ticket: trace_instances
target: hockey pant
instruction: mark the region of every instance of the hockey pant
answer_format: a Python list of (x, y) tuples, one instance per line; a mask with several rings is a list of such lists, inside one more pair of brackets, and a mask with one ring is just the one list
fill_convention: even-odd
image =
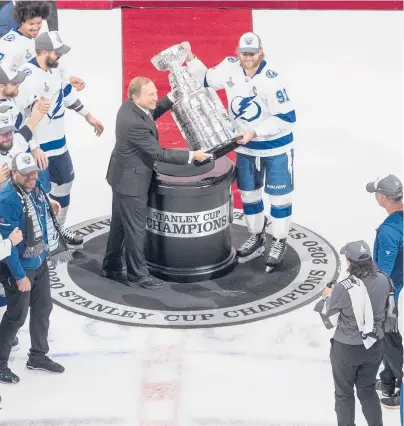
[(237, 175), (237, 183), (241, 196), (247, 226), (250, 233), (255, 234), (260, 233), (263, 228), (265, 215), (263, 197), (265, 196), (269, 198), (270, 210), (270, 217), (272, 225), (272, 235), (278, 239), (286, 238), (290, 229), (292, 213), (292, 195), (294, 187), (294, 179), (293, 164), (294, 154), (293, 149), (286, 153), (270, 157), (258, 157), (237, 153), (236, 167)]
[(61, 207), (61, 214), (57, 217), (58, 223), (62, 226), (64, 226), (70, 202), (70, 194), (74, 178), (74, 171), (72, 161), (69, 152), (67, 151), (61, 155), (49, 157), (49, 165), (48, 169), (39, 173), (40, 180), (46, 192), (50, 193), (50, 197), (60, 203)]

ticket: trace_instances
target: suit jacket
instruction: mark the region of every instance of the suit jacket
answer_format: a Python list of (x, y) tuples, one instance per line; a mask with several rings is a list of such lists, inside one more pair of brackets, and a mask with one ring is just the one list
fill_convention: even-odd
[[(118, 112), (116, 123), (116, 144), (112, 153), (107, 173), (107, 181), (114, 191), (131, 196), (147, 196), (152, 176), (155, 161), (177, 164), (187, 164), (189, 159), (189, 151), (170, 149), (163, 149), (159, 144), (157, 127), (152, 119), (130, 99), (123, 103)], [(151, 112), (155, 120), (172, 107), (172, 103), (167, 96), (157, 102), (156, 109)]]

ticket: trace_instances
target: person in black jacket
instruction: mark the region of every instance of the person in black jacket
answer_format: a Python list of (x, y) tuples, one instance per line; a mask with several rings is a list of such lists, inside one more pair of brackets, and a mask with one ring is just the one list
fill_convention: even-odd
[(369, 426), (383, 426), (381, 406), (376, 390), (376, 376), (383, 357), (384, 335), (383, 325), (386, 317), (386, 309), (392, 288), (389, 278), (383, 273), (378, 271), (372, 259), (370, 248), (364, 240), (347, 243), (339, 252), (345, 255), (347, 261), (349, 277), (337, 283), (333, 287), (324, 289), (322, 296), (326, 300), (324, 313), (336, 327), (331, 343), (330, 357), (335, 389), (335, 409), (338, 421), (338, 426), (353, 426), (355, 422), (355, 398), (354, 387), (361, 403), (363, 413)]
[(210, 156), (203, 151), (189, 151), (161, 148), (158, 141), (159, 137), (157, 128), (154, 121), (171, 108), (173, 104), (169, 94), (157, 102), (157, 90), (153, 82), (145, 77), (136, 77), (130, 84), (128, 90), (128, 100), (123, 103), (118, 112), (116, 123), (116, 144), (112, 153), (107, 173), (107, 180), (113, 191), (111, 226), (103, 266), (102, 275), (111, 278), (122, 275), (123, 270), (122, 253), (124, 245), (126, 250), (126, 260), (128, 285), (132, 287), (139, 285), (145, 288), (157, 288), (162, 285), (154, 283), (149, 276), (144, 254), (144, 241), (148, 192), (151, 181), (155, 161), (184, 165), (191, 163), (193, 159), (201, 161)]

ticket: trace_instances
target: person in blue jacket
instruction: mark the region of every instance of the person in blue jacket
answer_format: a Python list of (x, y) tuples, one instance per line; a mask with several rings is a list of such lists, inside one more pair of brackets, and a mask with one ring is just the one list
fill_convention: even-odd
[(13, 16), (14, 5), (14, 1), (0, 1), (0, 37), (1, 37), (8, 33), (12, 28), (16, 28), (18, 26)]
[[(367, 184), (366, 188), (368, 192), (375, 193), (375, 197), (379, 205), (386, 210), (388, 216), (377, 230), (373, 253), (374, 260), (378, 268), (391, 278), (394, 286), (394, 297), (397, 304), (403, 285), (403, 186), (401, 181), (392, 174), (388, 176)], [(385, 334), (384, 363), (384, 369), (380, 374), (379, 388), (386, 397), (381, 399), (381, 404), (388, 408), (400, 408), (400, 389), (395, 394), (395, 388), (400, 387), (403, 377), (403, 352), (402, 337), (398, 330), (394, 330)], [(398, 321), (404, 321), (400, 317)]]
[(8, 304), (0, 324), (0, 383), (18, 383), (20, 378), (7, 367), (13, 341), (19, 329), (25, 321), (30, 308), (30, 324), (31, 348), (26, 366), (30, 369), (36, 369), (59, 373), (64, 372), (64, 367), (45, 356), (49, 352), (48, 340), (49, 318), (53, 307), (50, 290), (50, 281), (48, 263), (70, 260), (69, 252), (54, 215), (59, 213), (61, 208), (59, 203), (49, 199), (38, 180), (38, 168), (31, 153), (20, 152), (11, 161), (11, 180), (0, 194), (0, 235), (6, 239), (14, 228), (19, 227), (23, 235), (23, 240), (12, 248), (10, 255), (2, 261), (8, 266), (9, 277), (4, 288)]

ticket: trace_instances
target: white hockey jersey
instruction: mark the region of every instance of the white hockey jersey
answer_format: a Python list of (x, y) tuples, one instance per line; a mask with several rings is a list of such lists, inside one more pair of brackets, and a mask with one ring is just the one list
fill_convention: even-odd
[(215, 90), (225, 89), (229, 106), (229, 115), (235, 128), (238, 132), (255, 131), (258, 136), (247, 144), (239, 147), (236, 151), (242, 153), (258, 157), (276, 156), (287, 152), (293, 148), (293, 137), (292, 128), (296, 120), (294, 107), (287, 91), (287, 87), (277, 73), (269, 68), (265, 60), (262, 61), (257, 71), (253, 77), (247, 77), (237, 57), (227, 57), (216, 67), (208, 69), (197, 57), (187, 63), (188, 70), (206, 87), (210, 87)]
[[(0, 107), (5, 105), (11, 108), (7, 112), (10, 116), (13, 123), (17, 130), (22, 128), (26, 119), (24, 115), (24, 110), (20, 110), (22, 109), (16, 103), (15, 98), (8, 98), (6, 99), (0, 99)], [(31, 151), (39, 147), (39, 145), (35, 142), (34, 138), (30, 138), (32, 139), (28, 141), (27, 149)], [(17, 134), (15, 132), (15, 137)]]
[[(36, 56), (35, 45), (35, 39), (29, 38), (25, 36), (17, 28), (11, 30), (0, 39), (0, 65), (5, 68), (7, 67), (15, 72)], [(61, 66), (60, 68), (63, 74), (64, 79), (68, 80), (71, 76), (69, 72)], [(47, 25), (42, 25), (40, 33), (44, 32)]]
[(0, 39), (0, 65), (5, 68), (7, 67), (15, 72), (24, 64), (36, 56), (35, 49), (35, 39), (33, 39), (26, 37), (16, 29), (12, 29)]
[(35, 57), (27, 64), (23, 66), (20, 70), (24, 72), (27, 76), (23, 83), (19, 86), (19, 93), (16, 99), (16, 103), (19, 109), (25, 111), (25, 117), (29, 116), (31, 107), (34, 102), (41, 97), (45, 97), (51, 101), (51, 105), (48, 114), (38, 124), (33, 132), (33, 137), (47, 155), (49, 157), (60, 155), (67, 151), (65, 132), (65, 125), (64, 121), (65, 107), (71, 107), (81, 114), (85, 114), (84, 108), (78, 99), (76, 91), (69, 82), (63, 79), (62, 71), (58, 68), (49, 69), (46, 71), (40, 68)]
[(23, 115), (24, 111), (19, 109), (21, 108), (16, 104), (15, 98), (8, 98), (6, 99), (0, 99), (0, 106), (5, 105), (9, 106), (10, 108), (10, 112), (13, 118), (13, 122), (18, 131), (19, 127), (20, 128), (25, 120), (25, 118)]

